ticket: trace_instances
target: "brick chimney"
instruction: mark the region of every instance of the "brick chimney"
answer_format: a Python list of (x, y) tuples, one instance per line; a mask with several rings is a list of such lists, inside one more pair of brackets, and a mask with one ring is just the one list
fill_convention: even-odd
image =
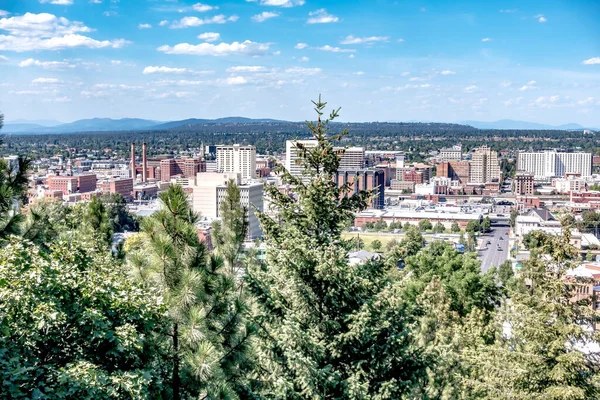
[(131, 144), (131, 158), (130, 162), (131, 174), (132, 179), (135, 181), (136, 177), (136, 171), (135, 152), (135, 144), (133, 141)]
[(144, 142), (142, 146), (142, 182), (146, 182), (147, 180), (147, 144)]

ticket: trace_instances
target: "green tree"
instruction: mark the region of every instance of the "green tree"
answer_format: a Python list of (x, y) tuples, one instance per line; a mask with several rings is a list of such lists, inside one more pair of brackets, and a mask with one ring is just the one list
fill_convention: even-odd
[(498, 277), (500, 282), (505, 286), (510, 283), (514, 276), (514, 273), (511, 260), (507, 260), (498, 266)]
[(109, 216), (107, 208), (104, 203), (98, 197), (92, 197), (91, 201), (87, 205), (87, 209), (84, 218), (92, 232), (97, 233), (104, 241), (108, 246), (111, 241), (114, 230), (112, 222)]
[(373, 230), (375, 226), (375, 223), (368, 221), (364, 224), (364, 227), (369, 230)]
[(241, 197), (239, 188), (233, 180), (227, 182), (226, 194), (220, 206), (220, 213), (221, 221), (213, 224), (213, 244), (215, 245), (217, 252), (224, 260), (231, 273), (236, 273), (241, 267), (239, 261), (239, 257), (242, 252), (244, 241), (248, 232), (248, 208), (241, 206)]
[(126, 207), (127, 201), (119, 194), (105, 194), (98, 199), (103, 203), (110, 222), (112, 226), (112, 230), (115, 232), (132, 231), (139, 231), (139, 221), (130, 213), (129, 213)]
[(389, 240), (386, 244), (385, 247), (388, 252), (395, 248), (399, 243), (396, 239), (391, 239), (393, 240)]
[(382, 220), (379, 220), (375, 223), (374, 228), (375, 230), (379, 232), (384, 231), (388, 229), (388, 226), (386, 222)]
[(444, 225), (442, 223), (438, 222), (433, 228), (434, 232), (439, 233), (444, 233), (446, 229)]
[(376, 239), (371, 242), (371, 246), (372, 250), (376, 252), (380, 251), (382, 247), (382, 243), (380, 240)]
[(169, 396), (174, 399), (187, 398), (197, 398), (201, 393), (207, 398), (235, 398), (237, 394), (243, 392), (248, 375), (247, 366), (251, 364), (248, 356), (253, 326), (245, 321), (246, 304), (240, 297), (236, 277), (225, 264), (224, 259), (218, 256), (209, 257), (205, 245), (199, 241), (195, 224), (199, 217), (191, 210), (186, 194), (181, 186), (173, 185), (159, 195), (161, 206), (160, 210), (142, 221), (141, 235), (144, 239), (129, 256), (133, 272), (151, 290), (158, 290), (166, 299), (170, 329), (168, 339), (171, 356), (171, 366), (172, 376)]
[(452, 226), (451, 227), (451, 232), (454, 233), (459, 233), (461, 231), (460, 227), (457, 222), (453, 222)]
[(518, 217), (519, 213), (517, 209), (513, 208), (511, 208), (509, 220), (509, 224), (511, 228), (514, 228), (516, 225), (516, 218)]
[(481, 226), (479, 221), (477, 220), (472, 220), (468, 222), (468, 223), (465, 230), (470, 233), (474, 232), (478, 232), (481, 230)]
[(524, 263), (519, 276), (519, 285), (509, 291), (510, 301), (504, 303), (495, 321), (496, 340), (490, 344), (475, 342), (465, 351), (464, 358), (471, 366), (472, 373), (467, 377), (467, 384), (478, 398), (511, 399), (580, 399), (599, 398), (600, 386), (594, 352), (581, 351), (582, 347), (590, 343), (597, 343), (600, 338), (598, 332), (588, 328), (598, 319), (590, 305), (591, 297), (577, 301), (572, 300), (581, 284), (591, 284), (588, 278), (565, 277), (566, 270), (574, 266), (578, 251), (569, 245), (570, 235), (566, 230), (562, 236), (548, 236), (540, 250), (549, 257), (542, 257), (536, 252)]
[(489, 217), (487, 215), (482, 221), (480, 227), (480, 229), (484, 232), (489, 232), (491, 228), (491, 221)]
[(90, 251), (89, 243), (74, 241), (59, 241), (43, 252), (31, 241), (13, 238), (0, 251), (0, 368), (0, 390), (3, 398), (14, 399), (50, 398), (63, 399), (114, 399), (155, 398), (161, 395), (165, 372), (162, 368), (164, 357), (158, 338), (164, 331), (163, 317), (165, 308), (158, 293), (146, 291), (126, 278), (125, 272), (107, 253), (99, 254)]
[(278, 221), (265, 214), (260, 215), (266, 240), (266, 262), (253, 265), (248, 272), (249, 286), (256, 299), (256, 322), (259, 327), (258, 357), (261, 361), (256, 392), (267, 398), (316, 399), (402, 398), (423, 373), (422, 362), (418, 353), (409, 352), (410, 333), (404, 300), (399, 296), (400, 284), (391, 278), (393, 270), (374, 260), (363, 265), (348, 265), (347, 246), (341, 239), (341, 233), (348, 219), (353, 218), (354, 213), (367, 207), (368, 192), (352, 193), (349, 185), (337, 186), (333, 179), (340, 162), (332, 143), (346, 133), (330, 137), (327, 130), (330, 121), (338, 116), (335, 110), (325, 122), (320, 119), (326, 104), (320, 101), (315, 104), (319, 118), (317, 122), (307, 124), (317, 144), (309, 149), (298, 142), (298, 155), (310, 180), (293, 176), (280, 165), (277, 169), (284, 183), (292, 185), (296, 195), (291, 197), (282, 193), (275, 187), (265, 188), (270, 202), (278, 213)]
[(418, 226), (420, 231), (423, 232), (429, 231), (433, 229), (433, 225), (431, 223), (429, 219), (423, 219), (419, 222)]

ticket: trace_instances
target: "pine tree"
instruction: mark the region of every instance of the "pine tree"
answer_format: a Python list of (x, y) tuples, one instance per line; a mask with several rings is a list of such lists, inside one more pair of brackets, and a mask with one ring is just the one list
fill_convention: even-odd
[(573, 302), (575, 290), (580, 284), (589, 283), (585, 278), (566, 277), (565, 272), (574, 266), (577, 252), (569, 243), (570, 235), (567, 229), (561, 237), (547, 236), (540, 241), (541, 245), (523, 265), (519, 278), (519, 285), (509, 290), (510, 300), (504, 303), (495, 323), (496, 339), (493, 344), (474, 343), (465, 351), (464, 360), (472, 372), (465, 378), (465, 382), (478, 397), (490, 399), (583, 399), (600, 398), (598, 354), (592, 350), (585, 351), (584, 347), (599, 343), (600, 335), (591, 328), (598, 318), (597, 314), (590, 306), (591, 298)]
[(186, 194), (180, 186), (171, 185), (168, 190), (160, 194), (161, 208), (158, 212), (143, 220), (141, 234), (143, 241), (128, 255), (134, 273), (149, 287), (157, 287), (165, 296), (171, 328), (169, 345), (172, 356), (171, 366), (172, 374), (169, 396), (175, 399), (199, 398), (214, 399), (233, 399), (243, 392), (249, 363), (250, 339), (253, 327), (244, 320), (245, 303), (241, 300), (237, 291), (236, 278), (225, 266), (224, 258), (209, 255), (205, 246), (198, 238), (196, 223), (199, 217), (190, 208)]
[(419, 353), (411, 351), (406, 305), (400, 294), (400, 285), (394, 278), (394, 268), (387, 268), (380, 262), (374, 261), (361, 265), (349, 265), (347, 253), (352, 246), (341, 239), (341, 233), (357, 211), (364, 209), (371, 194), (365, 191), (352, 194), (349, 187), (336, 185), (333, 177), (338, 168), (341, 152), (334, 149), (334, 143), (347, 132), (328, 137), (328, 124), (338, 116), (338, 110), (332, 112), (326, 121), (321, 120), (326, 104), (320, 100), (314, 103), (319, 120), (307, 124), (317, 144), (310, 149), (298, 143), (298, 154), (309, 180), (293, 176), (281, 166), (276, 169), (284, 183), (293, 185), (293, 196), (279, 192), (276, 187), (267, 187), (266, 191), (272, 205), (278, 213), (277, 221), (264, 214), (259, 215), (266, 240), (266, 262), (253, 265), (248, 270), (249, 287), (256, 300), (255, 315), (259, 339), (257, 346), (259, 366), (254, 389), (256, 393), (268, 398), (307, 399), (401, 399), (424, 373)]

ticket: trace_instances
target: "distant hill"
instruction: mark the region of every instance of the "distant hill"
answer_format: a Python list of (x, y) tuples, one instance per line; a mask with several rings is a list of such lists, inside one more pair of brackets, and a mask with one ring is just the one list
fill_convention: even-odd
[(225, 118), (211, 119), (189, 119), (178, 121), (174, 121), (154, 126), (152, 129), (157, 130), (163, 130), (176, 128), (189, 127), (194, 125), (211, 124), (248, 124), (271, 123), (282, 123), (287, 121), (276, 120), (272, 119), (254, 119), (242, 117), (223, 117)]
[(50, 133), (64, 133), (83, 132), (106, 131), (122, 131), (147, 129), (163, 122), (149, 120), (129, 118), (115, 120), (108, 118), (94, 118), (92, 119), (85, 119), (55, 126), (42, 126), (35, 124), (6, 124), (2, 132), (5, 133), (33, 133), (37, 134)]
[(572, 123), (556, 126), (516, 120), (503, 119), (501, 120), (488, 122), (476, 121), (462, 121), (458, 123), (472, 126), (479, 129), (502, 129), (531, 130), (582, 130), (586, 129), (597, 130), (594, 128), (587, 128), (579, 124)]

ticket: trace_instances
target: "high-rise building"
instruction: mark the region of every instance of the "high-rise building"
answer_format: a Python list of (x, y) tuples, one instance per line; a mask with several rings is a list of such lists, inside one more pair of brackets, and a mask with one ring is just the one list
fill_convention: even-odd
[(450, 148), (446, 148), (440, 149), (439, 154), (437, 158), (441, 161), (461, 161), (462, 159), (462, 147), (461, 145), (457, 145)]
[(287, 140), (286, 143), (286, 156), (285, 167), (289, 172), (293, 176), (297, 177), (301, 177), (304, 172), (304, 168), (298, 155), (297, 143), (307, 148), (315, 147), (318, 143), (317, 140)]
[(449, 178), (454, 181), (458, 181), (459, 183), (464, 184), (468, 183), (470, 179), (470, 163), (467, 161), (445, 161), (447, 162), (442, 162), (437, 165), (437, 170), (436, 175), (439, 177)]
[(549, 180), (554, 177), (562, 177), (568, 173), (580, 173), (582, 177), (586, 177), (591, 176), (592, 170), (592, 154), (580, 152), (570, 153), (551, 150), (552, 151), (534, 152), (523, 152), (518, 154), (517, 161), (517, 169), (529, 172), (533, 174), (535, 180)]
[(208, 172), (197, 175), (195, 184), (192, 188), (192, 197), (191, 199), (193, 210), (208, 218), (220, 218), (220, 206), (226, 194), (227, 181), (233, 180), (237, 183), (240, 191), (240, 204), (248, 210), (247, 214), (249, 225), (247, 239), (251, 240), (261, 236), (261, 228), (255, 210), (263, 211), (263, 184), (250, 182), (246, 184), (241, 184), (241, 177), (239, 173), (230, 173)]
[(352, 171), (348, 170), (340, 170), (336, 173), (335, 182), (340, 186), (350, 183), (352, 190), (348, 195), (348, 197), (362, 190), (374, 191), (371, 203), (371, 207), (377, 209), (383, 209), (385, 204), (384, 200), (385, 180), (384, 171), (377, 169), (364, 169), (362, 170), (356, 170)]
[(534, 174), (524, 171), (517, 171), (514, 178), (513, 183), (513, 190), (516, 195), (534, 195)]
[(478, 148), (473, 152), (471, 160), (470, 183), (482, 184), (500, 181), (500, 167), (497, 152), (492, 150), (487, 146), (484, 145)]
[(256, 148), (253, 146), (242, 146), (238, 144), (228, 146), (217, 146), (216, 150), (217, 168), (217, 172), (230, 173), (240, 173), (242, 181), (255, 178), (256, 174)]
[(204, 172), (206, 168), (205, 162), (199, 159), (183, 158), (169, 158), (160, 160), (160, 180), (163, 182), (169, 182), (171, 178), (180, 175), (187, 178), (194, 178), (198, 172)]
[(350, 147), (345, 149), (343, 154), (340, 160), (339, 169), (342, 170), (359, 170), (365, 168), (365, 151), (363, 147)]

